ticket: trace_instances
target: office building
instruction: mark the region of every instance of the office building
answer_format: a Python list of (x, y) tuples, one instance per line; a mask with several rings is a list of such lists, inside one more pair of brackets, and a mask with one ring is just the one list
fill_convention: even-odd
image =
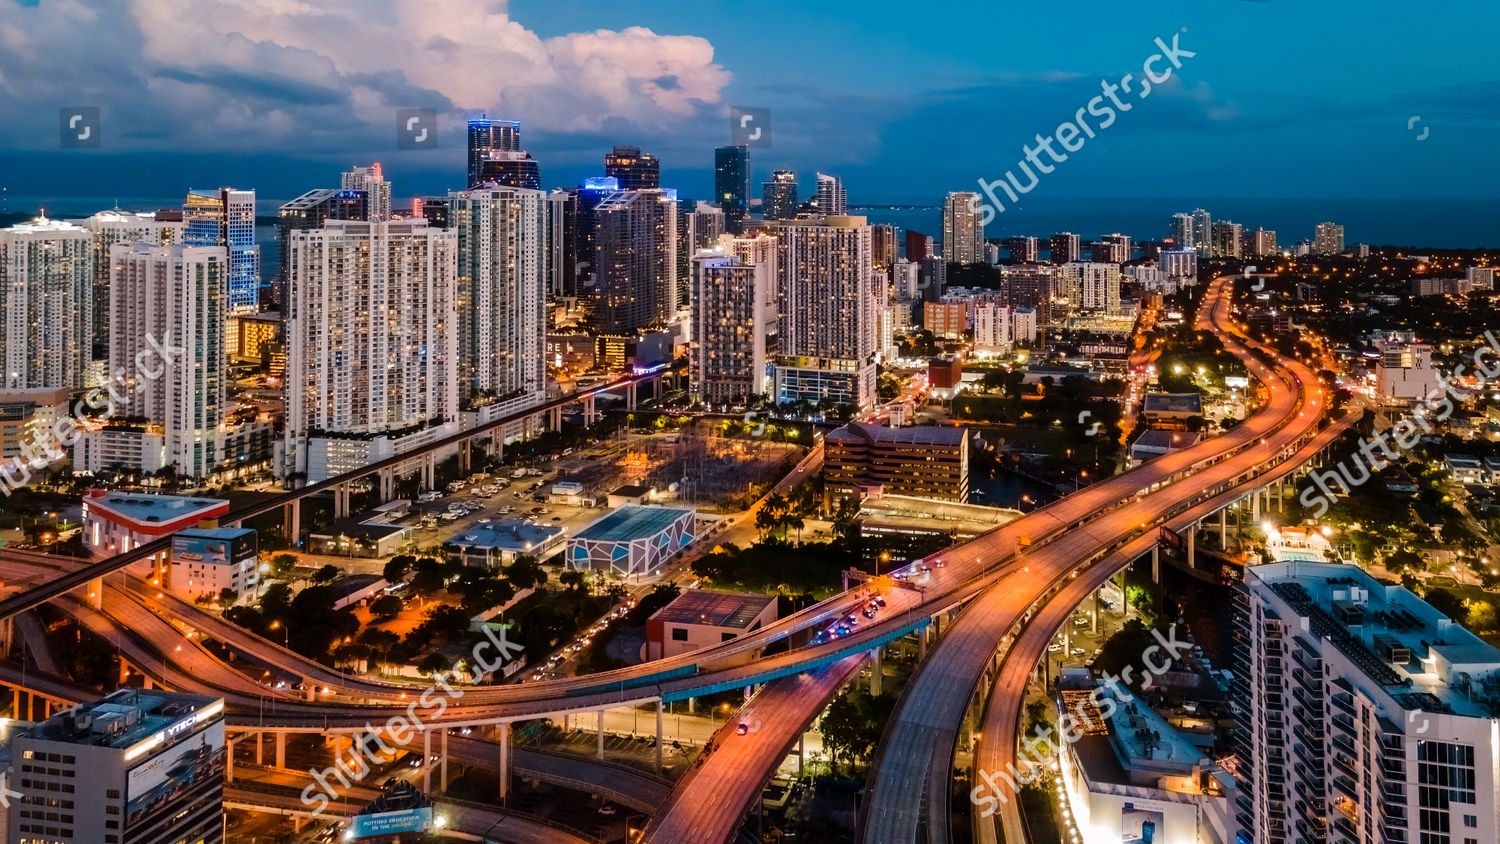
[(1254, 232), (1249, 234), (1252, 245), (1250, 252), (1251, 257), (1263, 257), (1276, 256), (1279, 252), (1275, 230), (1266, 230), (1258, 227)]
[(1433, 363), (1431, 346), (1419, 343), (1406, 343), (1394, 340), (1383, 340), (1376, 343), (1377, 358), (1375, 369), (1376, 398), (1381, 402), (1393, 404), (1409, 404), (1424, 400), (1429, 393), (1441, 386), (1442, 376)]
[(495, 185), (522, 188), (532, 190), (542, 190), (538, 163), (528, 152), (490, 150), (480, 165), (480, 179), (476, 187), (484, 185)]
[(816, 173), (816, 193), (813, 200), (817, 213), (827, 216), (839, 216), (847, 214), (847, 195), (842, 180), (835, 176), (821, 173)]
[(1039, 259), (1039, 243), (1037, 238), (1033, 236), (1018, 236), (1005, 239), (1004, 245), (1007, 250), (1011, 261), (1019, 263), (1036, 263)]
[(985, 251), (984, 226), (979, 211), (980, 195), (972, 192), (950, 192), (945, 199), (943, 213), (943, 255), (949, 263), (972, 264), (985, 262)]
[(874, 268), (889, 279), (891, 275), (891, 271), (898, 259), (898, 248), (897, 229), (892, 224), (871, 224), (872, 246), (872, 261)]
[[(592, 318), (595, 329), (604, 334), (631, 335), (649, 329), (664, 327), (674, 321), (678, 300), (678, 254), (677, 203), (670, 193), (660, 190), (621, 191), (606, 193), (592, 210), (594, 234), (594, 296)], [(729, 227), (729, 212), (725, 209), (725, 226)]]
[(183, 207), (184, 228), (182, 242), (189, 246), (219, 246), (227, 248), (229, 265), (227, 301), (229, 314), (253, 313), (260, 310), (260, 282), (261, 262), (260, 249), (256, 241), (256, 191), (222, 188), (214, 191), (189, 191)]
[(776, 403), (807, 402), (816, 405), (848, 405), (860, 412), (874, 405), (876, 358), (879, 352), (877, 309), (886, 283), (873, 268), (870, 228), (863, 217), (835, 217), (780, 222), (771, 227), (778, 247), (779, 334), (775, 392)]
[(44, 388), (84, 389), (92, 355), (94, 264), (89, 228), (41, 217), (0, 231), (0, 356), (4, 356), (0, 389), (13, 390)]
[(322, 228), (293, 233), (287, 318), (286, 439), (283, 473), (315, 482), (426, 443), (455, 430), (459, 412), (457, 301), (458, 234), (414, 219), (376, 223), (332, 221)]
[(1121, 264), (1132, 259), (1133, 246), (1131, 236), (1116, 233), (1104, 235), (1099, 242), (1092, 243), (1090, 249), (1092, 261)]
[(740, 236), (744, 231), (749, 208), (750, 170), (748, 146), (735, 145), (717, 148), (715, 152), (715, 200), (724, 212), (726, 232)]
[(374, 222), (391, 219), (392, 207), (392, 184), (384, 178), (381, 165), (377, 162), (367, 167), (357, 166), (341, 174), (341, 190), (346, 191), (357, 191), (364, 194), (367, 202), (365, 219)]
[(1229, 221), (1217, 221), (1212, 224), (1212, 255), (1217, 258), (1241, 258), (1243, 254), (1243, 228), (1240, 224)]
[(1314, 253), (1320, 255), (1338, 255), (1344, 253), (1344, 226), (1331, 222), (1323, 222), (1316, 225), (1313, 249)]
[(647, 659), (659, 659), (676, 656), (703, 648), (716, 646), (774, 623), (777, 619), (777, 600), (775, 596), (719, 592), (701, 589), (686, 590), (648, 618), (646, 625)]
[(468, 188), (473, 188), (484, 181), (484, 163), (489, 160), (491, 152), (521, 152), (521, 125), (519, 121), (498, 120), (483, 116), (469, 119), (467, 125)]
[(224, 841), (225, 728), (223, 699), (157, 690), (122, 689), (93, 702), (75, 705), (17, 733), (11, 745), (10, 805), (7, 840), (26, 844), (215, 844)]
[(1052, 235), (1049, 241), (1049, 259), (1053, 264), (1060, 265), (1081, 260), (1082, 254), (1081, 238), (1078, 234), (1067, 232)]
[(489, 185), (450, 195), (451, 227), (458, 245), (457, 308), (459, 398), (466, 408), (504, 403), (508, 412), (543, 403), (546, 395), (545, 360), (545, 305), (550, 268), (544, 235), (548, 224), (548, 194), (533, 190)]
[(967, 427), (927, 426), (896, 428), (860, 422), (852, 422), (826, 435), (824, 468), (825, 496), (832, 502), (853, 498), (857, 500), (867, 494), (901, 495), (966, 503), (969, 493), (969, 440)]
[(1495, 283), (1496, 267), (1468, 267), (1466, 271), (1466, 280), (1471, 291), (1495, 291)]
[(219, 599), (227, 590), (242, 598), (253, 596), (260, 582), (257, 533), (253, 530), (242, 528), (190, 528), (173, 534), (169, 559), (169, 572), (166, 584), (170, 591), (188, 600)]
[[(143, 459), (145, 465), (175, 466), (180, 477), (202, 481), (214, 475), (223, 456), (216, 452), (215, 435), (225, 416), (226, 336), (229, 254), (225, 247), (176, 245), (161, 246), (139, 243), (129, 246), (117, 243), (111, 250), (110, 373), (123, 373), (120, 392), (128, 397), (127, 405), (114, 411), (116, 416), (144, 423), (148, 433), (160, 433), (161, 457)], [(155, 348), (175, 349), (182, 356), (165, 362)]]
[(606, 176), (617, 178), (620, 189), (627, 190), (650, 189), (660, 188), (660, 161), (651, 153), (643, 153), (639, 147), (615, 145), (611, 151), (604, 156), (604, 171)]
[(723, 405), (741, 405), (770, 394), (770, 362), (775, 352), (777, 260), (776, 241), (773, 237), (738, 239), (726, 236), (717, 249), (700, 251), (694, 259), (690, 323), (692, 335), (689, 357), (689, 393), (694, 400)]
[(1287, 561), (1245, 568), (1244, 602), (1238, 615), (1236, 683), (1233, 696), (1242, 727), (1236, 739), (1240, 826), (1247, 840), (1270, 843), (1324, 840), (1358, 842), (1443, 842), (1475, 844), (1500, 840), (1500, 781), (1500, 747), (1495, 736), (1500, 717), (1500, 652), (1404, 588), (1383, 584), (1353, 565)]
[(1175, 248), (1194, 248), (1196, 244), (1194, 230), (1194, 218), (1192, 214), (1186, 213), (1177, 213), (1172, 216), (1169, 227), (1169, 235)]
[(1077, 312), (1117, 315), (1121, 313), (1121, 287), (1123, 276), (1119, 264), (1094, 262), (1074, 262), (1061, 266), (1059, 278), (1071, 309)]
[(1213, 222), (1211, 214), (1205, 209), (1196, 209), (1191, 213), (1192, 221), (1193, 245), (1202, 256), (1212, 256), (1212, 232)]
[(110, 248), (116, 244), (132, 244), (140, 242), (164, 245), (180, 242), (183, 232), (183, 223), (179, 216), (170, 212), (159, 214), (154, 212), (142, 213), (126, 212), (116, 209), (99, 212), (86, 219), (71, 221), (90, 230), (93, 260), (92, 333), (92, 356), (94, 360), (108, 360), (110, 292)]
[(798, 208), (798, 184), (795, 172), (787, 170), (775, 170), (770, 181), (763, 182), (762, 203), (762, 213), (765, 220), (777, 220), (792, 219), (796, 217)]

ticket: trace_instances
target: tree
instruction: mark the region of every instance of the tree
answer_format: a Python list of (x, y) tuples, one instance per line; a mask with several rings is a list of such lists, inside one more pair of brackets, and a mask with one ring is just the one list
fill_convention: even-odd
[(1443, 588), (1434, 588), (1426, 591), (1423, 597), (1434, 608), (1455, 622), (1465, 626), (1468, 622), (1469, 611), (1463, 600), (1453, 593)]
[(224, 588), (219, 592), (218, 599), (222, 608), (227, 609), (232, 606), (237, 602), (239, 595), (237, 591), (229, 588)]
[(371, 602), (370, 609), (372, 614), (379, 619), (388, 620), (397, 616), (404, 609), (404, 601), (397, 595), (385, 595)]
[(580, 571), (574, 569), (570, 569), (559, 574), (559, 582), (571, 591), (580, 591), (584, 588), (585, 580), (584, 574)]
[(382, 575), (387, 582), (392, 584), (402, 581), (411, 570), (416, 561), (415, 557), (408, 555), (397, 555), (387, 562), (383, 569)]
[(447, 671), (452, 668), (452, 663), (441, 652), (432, 652), (422, 659), (417, 667), (420, 672), (431, 677)]
[(318, 569), (310, 578), (311, 582), (315, 584), (330, 584), (339, 578), (343, 574), (342, 569), (332, 564), (326, 564)]
[(297, 559), (295, 555), (287, 553), (283, 553), (274, 555), (271, 560), (272, 572), (278, 575), (284, 575), (289, 572), (296, 565)]
[(504, 574), (514, 588), (518, 591), (543, 585), (547, 580), (547, 575), (535, 558), (530, 556), (523, 555), (517, 557), (515, 561), (504, 570)]

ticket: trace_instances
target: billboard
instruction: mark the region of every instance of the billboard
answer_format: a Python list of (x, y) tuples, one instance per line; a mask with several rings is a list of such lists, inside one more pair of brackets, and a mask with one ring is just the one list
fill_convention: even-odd
[(177, 535), (172, 538), (172, 558), (174, 562), (203, 564), (208, 565), (227, 565), (230, 561), (229, 544), (226, 540)]
[(166, 750), (156, 754), (128, 772), (126, 794), (126, 828), (145, 822), (161, 811), (176, 811), (179, 807), (178, 800), (197, 788), (212, 784), (222, 787), (225, 767), (225, 733), (223, 721), (219, 720), (197, 734)]
[(433, 820), (433, 811), (430, 806), (426, 807), (362, 815), (357, 815), (352, 818), (350, 829), (353, 839), (357, 840), (365, 838), (413, 833), (424, 833), (432, 830)]

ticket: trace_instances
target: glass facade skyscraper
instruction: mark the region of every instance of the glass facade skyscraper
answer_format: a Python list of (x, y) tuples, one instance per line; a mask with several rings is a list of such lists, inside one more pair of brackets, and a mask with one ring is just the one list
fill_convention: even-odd
[(229, 252), (228, 309), (230, 314), (253, 313), (259, 311), (260, 252), (255, 240), (255, 191), (222, 188), (216, 191), (189, 191), (183, 207), (184, 230), (183, 243), (190, 246), (225, 246)]
[(748, 147), (743, 145), (717, 147), (715, 155), (715, 196), (724, 213), (726, 232), (737, 235), (743, 233), (748, 210), (750, 180)]

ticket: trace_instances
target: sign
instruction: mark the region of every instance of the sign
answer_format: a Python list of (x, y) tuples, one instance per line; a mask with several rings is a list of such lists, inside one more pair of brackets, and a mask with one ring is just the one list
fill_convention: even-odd
[(179, 535), (172, 538), (172, 558), (174, 562), (207, 565), (229, 565), (229, 557), (228, 542), (221, 539), (212, 539)]
[(224, 725), (221, 719), (199, 733), (184, 740), (179, 744), (155, 755), (128, 772), (126, 792), (126, 829), (150, 819), (159, 812), (175, 812), (181, 809), (180, 801), (197, 786), (209, 784), (216, 780), (222, 786), (225, 767), (225, 740)]
[(351, 834), (355, 840), (372, 837), (429, 832), (433, 824), (433, 810), (430, 806), (396, 811), (354, 816), (351, 823)]

